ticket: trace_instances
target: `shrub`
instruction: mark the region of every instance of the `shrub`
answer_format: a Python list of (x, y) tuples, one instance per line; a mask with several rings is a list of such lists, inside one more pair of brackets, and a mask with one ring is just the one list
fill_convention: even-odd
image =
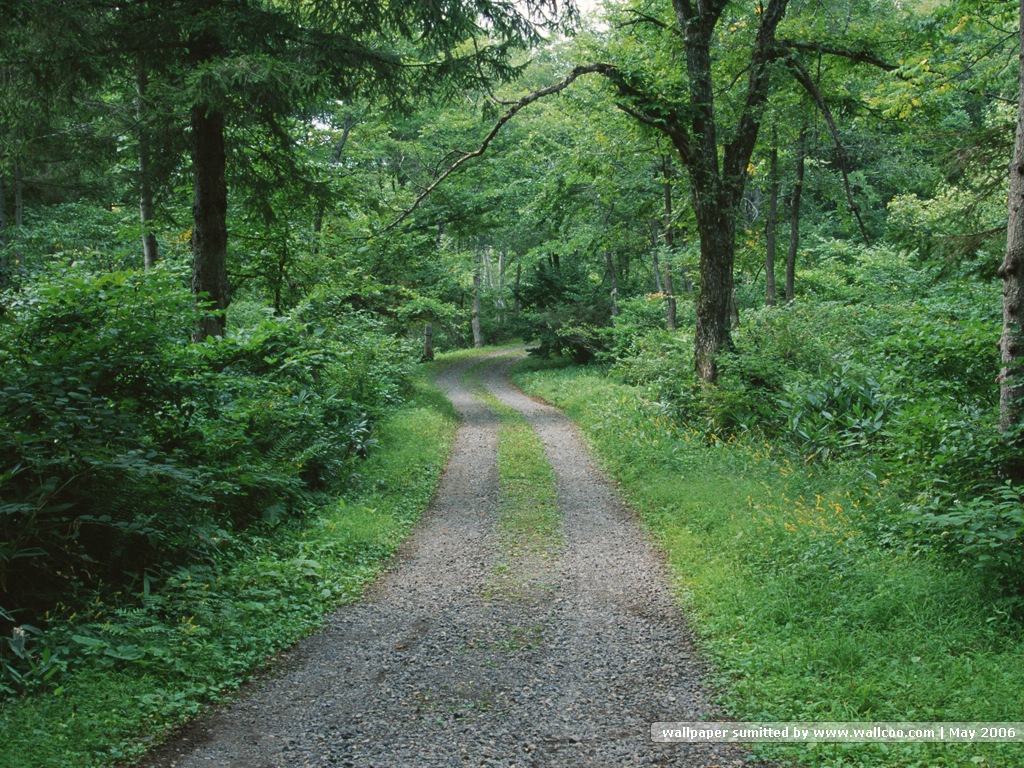
[(649, 294), (625, 299), (618, 302), (619, 313), (612, 326), (607, 330), (608, 342), (608, 352), (604, 358), (613, 361), (628, 356), (640, 339), (651, 333), (664, 329), (666, 324), (667, 301), (664, 294)]
[(610, 314), (607, 294), (591, 283), (583, 265), (567, 259), (559, 268), (546, 261), (538, 261), (524, 276), (519, 291), (519, 298), (522, 308), (513, 332), (525, 339), (533, 339), (540, 342), (534, 353), (544, 356), (570, 355), (578, 362), (588, 362), (606, 347), (606, 328)]
[(101, 588), (109, 590), (175, 564), (205, 560), (236, 529), (258, 522), (273, 522), (306, 509), (315, 494), (348, 483), (371, 443), (373, 422), (401, 399), (412, 356), (366, 316), (326, 318), (309, 305), (284, 318), (266, 318), (225, 338), (202, 344), (189, 343), (196, 307), (181, 272), (169, 266), (146, 272), (94, 273), (83, 267), (55, 268), (10, 297), (0, 331), (0, 418), (7, 427), (0, 435), (0, 585), (5, 613), (0, 622), (5, 635), (13, 623), (39, 624), (39, 616), (59, 599), (72, 606)]
[(1019, 608), (1024, 606), (1024, 570), (1020, 567), (1024, 561), (1024, 488), (1008, 482), (987, 492), (968, 499), (961, 499), (950, 493), (940, 493), (911, 508), (926, 533), (930, 534), (939, 547), (961, 563), (980, 572), (998, 592), (1013, 597)]
[(865, 246), (852, 241), (829, 239), (819, 239), (810, 245), (804, 266), (798, 270), (796, 283), (799, 294), (819, 300), (851, 303), (886, 304), (909, 295), (918, 296), (924, 295), (935, 278), (937, 270), (924, 268), (924, 264), (912, 252), (898, 250), (887, 244)]

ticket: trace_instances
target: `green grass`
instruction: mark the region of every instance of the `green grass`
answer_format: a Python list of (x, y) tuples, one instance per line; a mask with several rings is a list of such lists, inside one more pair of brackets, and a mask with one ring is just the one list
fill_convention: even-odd
[[(875, 525), (886, 514), (884, 484), (849, 480), (854, 476), (776, 459), (767, 446), (709, 443), (702, 435), (672, 422), (656, 404), (645, 402), (638, 389), (618, 384), (590, 369), (522, 373), (515, 378), (524, 389), (558, 404), (580, 425), (607, 470), (618, 479), (670, 561), (682, 601), (716, 667), (721, 706), (739, 720), (876, 721), (1024, 721), (1024, 648), (1021, 627), (1008, 619), (974, 574), (942, 568), (938, 563), (887, 548)], [(851, 744), (761, 748), (758, 753), (784, 763), (827, 768), (907, 768), (1013, 766), (1024, 764), (1023, 745), (914, 744), (888, 745)]]
[(499, 527), (504, 553), (504, 560), (498, 567), (489, 594), (534, 599), (545, 590), (544, 563), (559, 555), (562, 549), (562, 517), (557, 505), (556, 479), (539, 437), (523, 416), (485, 390), (477, 378), (480, 365), (468, 369), (464, 379), (477, 397), (495, 412), (499, 419), (498, 469), (499, 479)]
[(440, 391), (420, 380), (409, 403), (378, 427), (378, 445), (361, 468), (360, 494), (313, 512), (300, 522), (266, 530), (261, 535), (222, 541), (223, 563), (182, 568), (140, 596), (127, 597), (121, 607), (97, 604), (86, 616), (79, 613), (58, 620), (50, 642), (64, 645), (69, 667), (57, 680), (58, 687), (6, 701), (0, 708), (0, 763), (7, 768), (87, 768), (129, 761), (165, 735), (169, 729), (229, 694), (255, 671), (272, 663), (276, 653), (319, 627), (324, 615), (337, 605), (358, 598), (431, 500), (449, 451), (457, 423), (453, 409)]

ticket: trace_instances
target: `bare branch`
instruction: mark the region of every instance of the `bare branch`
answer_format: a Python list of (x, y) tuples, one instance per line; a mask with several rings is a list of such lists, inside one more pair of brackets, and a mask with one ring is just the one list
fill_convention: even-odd
[(672, 33), (678, 36), (682, 36), (682, 31), (663, 22), (655, 18), (634, 9), (628, 9), (626, 12), (635, 17), (633, 20), (624, 22), (615, 28), (620, 29), (627, 27), (634, 26), (644, 23), (648, 23), (661, 29)]
[(884, 61), (868, 51), (839, 48), (822, 43), (808, 43), (784, 39), (777, 42), (780, 46), (791, 49), (837, 56), (861, 63), (869, 64), (888, 72), (895, 72), (899, 67)]
[(795, 56), (789, 56), (784, 60), (787, 66), (797, 81), (812, 97), (825, 119), (834, 140), (839, 160), (840, 169), (843, 180), (849, 208), (856, 218), (863, 238), (866, 244), (870, 241), (858, 207), (854, 201), (849, 180), (847, 153), (841, 140), (835, 120), (821, 92), (804, 66)]
[(600, 73), (610, 77), (618, 72), (613, 64), (595, 63), (574, 68), (567, 77), (557, 83), (535, 91), (520, 99), (499, 119), (477, 149), (470, 152), (463, 152), (461, 157), (440, 174), (413, 202), (410, 207), (389, 225), (374, 235), (380, 235), (391, 231), (418, 209), (427, 196), (455, 171), (470, 160), (483, 155), (492, 141), (498, 134), (503, 126), (523, 108), (544, 97), (560, 92), (584, 74)]

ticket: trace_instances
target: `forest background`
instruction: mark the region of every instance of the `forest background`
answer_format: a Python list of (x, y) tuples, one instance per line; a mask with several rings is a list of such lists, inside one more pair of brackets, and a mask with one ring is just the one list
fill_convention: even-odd
[[(294, 2), (5, 2), (0, 4), (0, 678), (5, 724), (13, 730), (75, 695), (86, 701), (115, 672), (128, 692), (120, 725), (45, 737), (56, 751), (81, 747), (99, 764), (133, 754), (140, 723), (157, 733), (236, 684), (272, 650), (311, 628), (314, 612), (354, 595), (414, 520), (413, 507), (382, 513), (403, 469), (380, 466), (402, 429), (426, 430), (437, 450), (404, 460), (419, 483), (408, 498), (428, 496), (451, 426), (413, 370), (437, 351), (523, 339), (561, 368), (525, 374), (522, 383), (571, 408), (669, 550), (705, 564), (679, 567), (734, 714), (775, 719), (1024, 720), (1018, 667), (1024, 606), (1024, 519), (1014, 291), (1021, 263), (1006, 225), (1019, 90), (1020, 5), (1014, 2), (863, 0), (851, 2), (611, 2), (582, 18), (553, 4)], [(999, 764), (1001, 752), (932, 753), (928, 765)], [(815, 765), (882, 765), (874, 753), (810, 757)], [(757, 612), (735, 595), (756, 583), (765, 589)], [(803, 672), (772, 667), (771, 654), (796, 654)], [(911, 766), (920, 754), (894, 751), (883, 759)], [(680, 473), (700, 478), (701, 488), (670, 485)], [(870, 679), (857, 670), (874, 664), (892, 668)]]

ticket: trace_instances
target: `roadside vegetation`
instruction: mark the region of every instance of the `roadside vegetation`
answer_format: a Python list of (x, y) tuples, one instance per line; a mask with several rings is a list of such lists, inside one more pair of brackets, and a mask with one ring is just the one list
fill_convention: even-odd
[(26, 768), (111, 765), (131, 761), (174, 727), (230, 693), (262, 668), (273, 663), (276, 653), (318, 628), (324, 615), (340, 604), (357, 598), (403, 539), (432, 496), (453, 439), (456, 419), (450, 405), (440, 392), (418, 377), (411, 385), (407, 400), (380, 421), (343, 495), (321, 494), (291, 517), (262, 519), (238, 530), (215, 529), (203, 557), (142, 574), (138, 580), (113, 589), (76, 593), (47, 613), (46, 633), (26, 632), (20, 654), (5, 661), (5, 684), (20, 694), (6, 697), (0, 709), (0, 755), (5, 766)]
[[(687, 332), (665, 333), (637, 311), (620, 316), (612, 333), (620, 352), (606, 363), (584, 368), (529, 361), (515, 380), (528, 391), (560, 406), (584, 428), (587, 438), (669, 556), (681, 597), (720, 673), (721, 704), (726, 714), (741, 720), (870, 721), (1024, 721), (1024, 600), (1021, 596), (1020, 490), (1001, 478), (1007, 450), (997, 431), (997, 393), (994, 387), (997, 285), (969, 276), (956, 278), (909, 267), (905, 253), (822, 246), (799, 276), (807, 290), (792, 307), (749, 309), (736, 333), (736, 352), (722, 359), (720, 385), (710, 388), (696, 380)], [(760, 748), (763, 755), (817, 768), (901, 766), (1011, 766), (1019, 763), (1019, 745), (847, 745)]]
[[(765, 0), (761, 3), (610, 0), (586, 19), (555, 0), (364, 3), (176, 0), (173, 13), (155, 1), (7, 0), (0, 29), (0, 729), (0, 751), (27, 765), (98, 765), (139, 753), (149, 738), (226, 692), (338, 602), (352, 598), (405, 531), (435, 479), (452, 433), (451, 413), (413, 372), (437, 352), (529, 338), (540, 355), (594, 367), (531, 373), (523, 383), (573, 412), (671, 554), (685, 597), (722, 672), (723, 705), (736, 716), (776, 719), (1024, 720), (1020, 656), (1024, 614), (1024, 214), (1024, 173), (1024, 132), (1018, 136), (1022, 0)], [(508, 540), (538, 553), (558, 550), (557, 523), (538, 447), (521, 422), (498, 405)], [(810, 767), (1014, 765), (1012, 748), (855, 746), (790, 752)]]

